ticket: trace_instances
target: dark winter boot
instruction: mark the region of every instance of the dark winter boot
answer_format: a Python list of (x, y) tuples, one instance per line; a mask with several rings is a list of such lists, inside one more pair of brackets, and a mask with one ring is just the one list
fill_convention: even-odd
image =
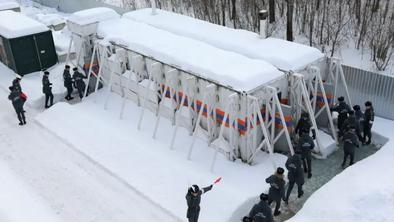
[(304, 191), (301, 190), (299, 194), (298, 192), (298, 198), (301, 198), (303, 196), (304, 192)]
[(281, 214), (281, 211), (279, 210), (274, 212), (274, 216), (277, 216)]
[(23, 122), (20, 122), (19, 124), (20, 126), (24, 125)]
[(308, 173), (308, 179), (312, 177), (312, 173)]

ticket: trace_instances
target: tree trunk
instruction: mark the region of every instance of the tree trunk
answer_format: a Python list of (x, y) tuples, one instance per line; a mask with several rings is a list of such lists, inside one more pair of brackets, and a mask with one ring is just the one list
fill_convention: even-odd
[(269, 23), (271, 23), (275, 22), (275, 0), (269, 0)]
[(293, 33), (293, 16), (294, 4), (294, 0), (287, 0), (287, 30), (286, 34), (287, 38), (288, 41), (292, 41), (294, 40)]

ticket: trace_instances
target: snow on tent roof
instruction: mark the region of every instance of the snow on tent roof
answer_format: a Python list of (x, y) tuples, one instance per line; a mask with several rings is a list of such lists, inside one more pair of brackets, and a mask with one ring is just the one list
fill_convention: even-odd
[(6, 10), (8, 11), (0, 11), (0, 35), (6, 38), (10, 39), (38, 33), (44, 32), (49, 30), (45, 25), (34, 20), (20, 13), (15, 12)]
[(236, 52), (251, 58), (264, 60), (282, 70), (288, 71), (292, 70), (295, 71), (301, 69), (307, 65), (316, 61), (324, 56), (318, 49), (304, 45), (273, 38), (262, 39), (255, 33), (244, 30), (237, 29), (233, 29), (186, 16), (157, 9), (157, 15), (151, 15), (151, 9), (143, 9), (124, 14), (123, 17), (148, 24), (161, 29), (183, 36), (188, 37), (205, 42), (219, 48), (230, 51)]
[(0, 1), (0, 11), (13, 9), (18, 8), (20, 7), (18, 3), (13, 1)]
[(120, 15), (113, 10), (113, 9), (102, 7), (96, 7), (98, 8), (93, 8), (76, 12), (71, 15), (68, 20), (76, 24), (81, 25), (85, 25), (106, 20), (120, 18)]
[(164, 63), (178, 67), (183, 70), (196, 74), (217, 82), (225, 86), (229, 86), (238, 91), (249, 91), (261, 85), (266, 84), (283, 76), (283, 74), (270, 64), (260, 60), (251, 59), (239, 54), (219, 49), (203, 42), (180, 36), (171, 33), (160, 29), (155, 28), (149, 25), (123, 18), (99, 22), (98, 35), (109, 41), (113, 41), (146, 56), (150, 56)]

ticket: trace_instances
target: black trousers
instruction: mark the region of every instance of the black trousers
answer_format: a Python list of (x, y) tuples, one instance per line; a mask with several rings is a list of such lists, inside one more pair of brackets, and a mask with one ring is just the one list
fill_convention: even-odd
[[(363, 142), (370, 143), (371, 141), (372, 135), (371, 130), (372, 126), (364, 126), (363, 133), (364, 133), (363, 136)], [(366, 139), (368, 136), (368, 141), (366, 141)]]
[(67, 94), (66, 99), (71, 99), (71, 94), (72, 96), (73, 88), (71, 84), (70, 86), (65, 87), (67, 88)]
[(304, 171), (308, 173), (309, 174), (313, 173), (312, 172), (311, 163), (311, 158), (309, 157), (302, 157), (302, 159)]
[[(288, 200), (294, 186), (295, 182), (296, 181), (289, 181), (288, 187), (285, 200), (287, 201)], [(302, 189), (303, 184), (298, 184), (297, 182), (298, 191), (298, 195), (299, 195), (303, 192)]]
[(50, 106), (54, 105), (53, 104), (53, 100), (54, 96), (53, 96), (52, 92), (47, 92), (49, 93), (45, 93), (45, 106), (48, 107), (48, 103), (49, 101), (50, 103), (49, 107)]
[(17, 117), (21, 124), (22, 123), (26, 123), (24, 112), (24, 110), (22, 109), (15, 109), (17, 116)]
[(188, 222), (198, 222), (199, 215), (199, 211), (197, 212), (196, 212), (193, 214), (188, 218)]
[(354, 152), (349, 152), (345, 151), (344, 153), (344, 157), (343, 161), (342, 166), (345, 166), (346, 164), (347, 158), (350, 157), (350, 164), (348, 165), (352, 165), (354, 162)]
[(270, 198), (268, 200), (268, 204), (271, 205), (271, 203), (275, 201), (276, 204), (275, 207), (274, 213), (280, 212), (279, 211), (281, 204), (281, 200), (280, 198), (275, 200)]

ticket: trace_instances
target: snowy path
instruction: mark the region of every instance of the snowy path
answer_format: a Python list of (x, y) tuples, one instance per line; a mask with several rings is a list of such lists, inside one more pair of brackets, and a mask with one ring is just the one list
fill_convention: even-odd
[[(17, 121), (12, 107), (6, 99), (6, 94), (0, 90), (0, 161), (4, 163), (42, 198), (62, 221), (84, 222), (91, 221), (99, 222), (146, 221), (176, 221), (178, 220), (148, 201), (138, 193), (131, 189), (121, 181), (106, 172), (83, 156), (73, 150), (66, 144), (33, 122), (29, 122), (24, 128), (17, 125)], [(33, 118), (29, 115), (28, 121)], [(28, 110), (31, 116), (32, 110)]]
[[(336, 151), (326, 159), (312, 159), (312, 173), (313, 175), (311, 179), (307, 179), (305, 176), (306, 182), (304, 186), (303, 186), (305, 194), (302, 198), (298, 199), (297, 196), (297, 187), (294, 188), (291, 197), (290, 195), (289, 206), (283, 204), (282, 211), (283, 214), (279, 217), (277, 221), (285, 221), (293, 216), (301, 209), (303, 205), (310, 196), (318, 189), (329, 181), (335, 176), (343, 171), (341, 166), (343, 159), (343, 152), (342, 147)], [(375, 153), (378, 149), (372, 144), (368, 146), (362, 146), (356, 150), (355, 158), (355, 162), (359, 161)], [(349, 158), (347, 162), (349, 164)]]

